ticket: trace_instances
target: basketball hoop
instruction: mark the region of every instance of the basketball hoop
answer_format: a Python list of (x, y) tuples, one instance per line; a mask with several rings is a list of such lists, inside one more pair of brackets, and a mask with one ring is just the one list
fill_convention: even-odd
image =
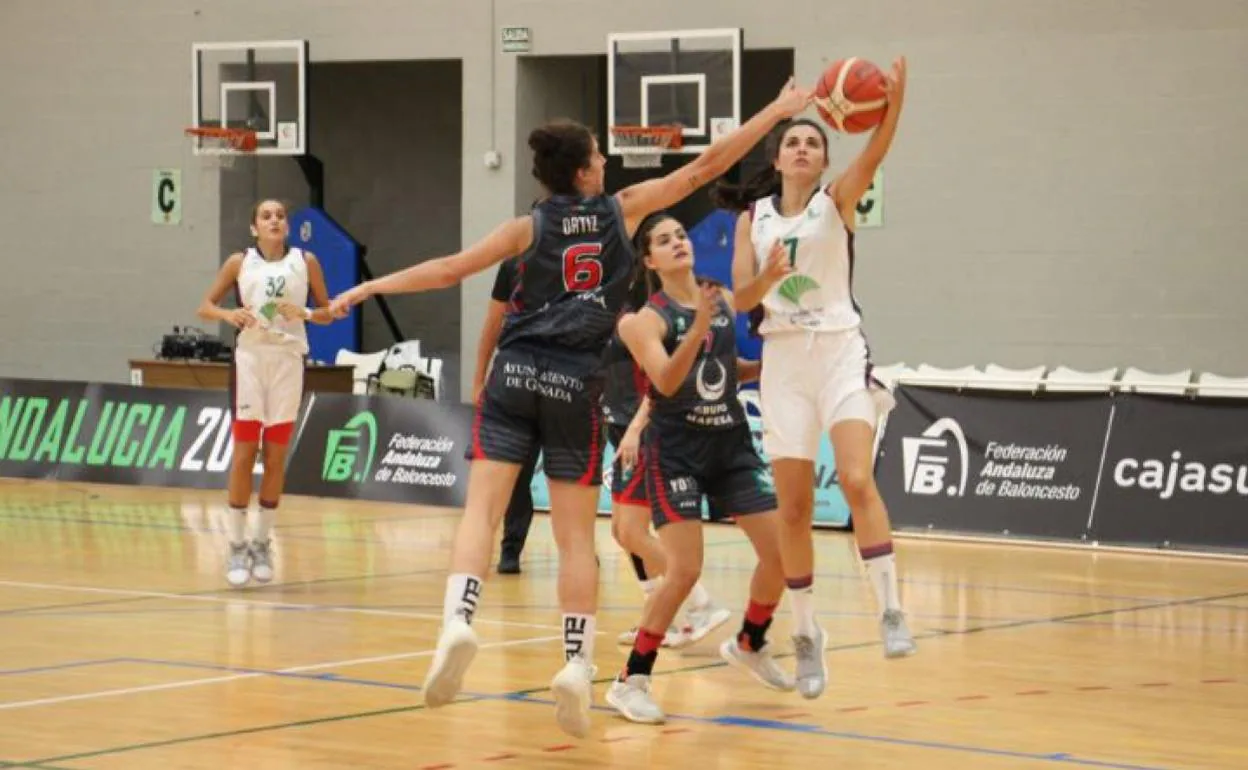
[(617, 125), (610, 128), (625, 168), (661, 168), (662, 154), (667, 151), (681, 149), (683, 137), (682, 127), (678, 125), (650, 126)]
[(254, 153), (258, 140), (257, 134), (254, 130), (219, 127), (197, 127), (185, 128), (185, 134), (199, 138), (199, 148), (207, 150), (201, 154), (207, 158), (209, 163), (224, 168), (232, 168), (238, 155)]

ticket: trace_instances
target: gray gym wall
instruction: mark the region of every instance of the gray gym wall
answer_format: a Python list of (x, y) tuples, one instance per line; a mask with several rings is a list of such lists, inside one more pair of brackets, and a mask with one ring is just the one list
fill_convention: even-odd
[[(1248, 352), (1239, 342), (1248, 319), (1241, 291), (1246, 282), (1244, 205), (1248, 200), (1248, 6), (1240, 0), (1142, 0), (1128, 4), (1061, 0), (1040, 4), (1011, 0), (888, 0), (868, 5), (833, 0), (792, 0), (781, 5), (729, 0), (669, 4), (658, 0), (505, 0), (458, 3), (430, 0), (271, 2), (146, 0), (124, 4), (88, 4), (67, 0), (5, 0), (0, 6), (0, 135), (6, 301), (1, 308), (0, 375), (125, 381), (127, 358), (145, 355), (171, 325), (188, 323), (222, 256), (221, 212), (216, 175), (201, 175), (180, 130), (188, 119), (189, 47), (192, 41), (309, 38), (314, 62), (462, 60), (458, 226), (448, 221), (445, 240), (428, 240), (430, 251), (473, 241), (530, 203), (523, 120), (532, 114), (517, 75), (519, 56), (499, 52), (498, 27), (530, 26), (535, 57), (601, 55), (608, 30), (742, 26), (749, 48), (794, 48), (798, 79), (810, 84), (831, 59), (858, 54), (886, 66), (899, 52), (909, 55), (912, 76), (901, 132), (885, 167), (884, 228), (860, 235), (856, 286), (879, 363), (1130, 365), (1161, 371), (1185, 367), (1248, 375)], [(179, 166), (184, 174), (183, 225), (159, 228), (149, 222), (152, 169)], [(465, 282), (459, 312), (462, 367), (470, 368), (492, 274)], [(343, 205), (383, 207), (360, 216), (378, 221), (405, 212), (357, 189)], [(834, 141), (833, 162), (842, 166), (862, 144), (859, 137)], [(504, 154), (501, 170), (486, 169), (481, 158), (493, 146)], [(420, 93), (393, 96), (419, 103)], [(448, 155), (455, 138), (440, 137)]]

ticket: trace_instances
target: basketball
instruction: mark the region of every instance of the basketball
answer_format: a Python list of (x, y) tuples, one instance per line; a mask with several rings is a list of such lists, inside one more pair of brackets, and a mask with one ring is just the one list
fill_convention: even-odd
[(884, 73), (873, 62), (855, 57), (851, 57), (833, 62), (824, 72), (815, 89), (815, 104), (820, 117), (834, 130), (847, 133), (860, 133), (876, 127), (884, 117), (887, 100), (883, 87), (885, 82)]

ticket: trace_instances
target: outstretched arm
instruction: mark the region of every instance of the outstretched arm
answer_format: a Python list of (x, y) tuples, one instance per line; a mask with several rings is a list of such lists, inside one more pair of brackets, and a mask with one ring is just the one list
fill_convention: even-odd
[(811, 89), (798, 88), (791, 77), (775, 100), (741, 126), (713, 143), (692, 162), (662, 177), (633, 185), (617, 193), (630, 236), (647, 215), (674, 205), (698, 189), (726, 172), (764, 138), (777, 123), (802, 111), (809, 103), (812, 97)]
[(491, 298), (486, 313), (486, 317), (481, 330), (478, 346), (477, 360), (473, 383), (473, 402), (478, 401), (485, 384), (486, 378), (490, 363), (499, 339), (504, 322), (507, 304)]
[(903, 104), (907, 70), (905, 57), (900, 57), (893, 65), (891, 73), (886, 75), (884, 88), (888, 101), (884, 117), (864, 148), (857, 157), (829, 187), (829, 191), (845, 223), (852, 229), (854, 220), (854, 211), (858, 203), (869, 187), (879, 166), (885, 158), (894, 138)]
[(526, 215), (505, 222), (476, 244), (456, 254), (429, 260), (397, 272), (363, 283), (335, 298), (331, 304), (331, 310), (337, 318), (345, 315), (349, 308), (376, 294), (414, 293), (452, 287), (471, 275), (477, 273), (511, 256), (524, 253), (531, 245), (533, 234), (532, 218)]

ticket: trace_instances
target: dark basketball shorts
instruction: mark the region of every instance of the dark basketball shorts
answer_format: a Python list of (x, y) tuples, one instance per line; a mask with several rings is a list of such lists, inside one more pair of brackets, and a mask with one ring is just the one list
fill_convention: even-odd
[(749, 426), (744, 424), (725, 430), (704, 430), (650, 426), (646, 436), (647, 493), (656, 529), (668, 523), (689, 520), (701, 521), (701, 499), (707, 497), (709, 518), (713, 521), (775, 510), (777, 506), (770, 470), (755, 449)]
[(648, 507), (645, 480), (645, 449), (643, 432), (643, 443), (638, 452), (638, 459), (631, 469), (624, 469), (619, 454), (619, 446), (626, 431), (626, 427), (608, 423), (607, 427), (609, 440), (615, 452), (611, 477), (612, 502), (622, 505)]
[(601, 485), (603, 445), (599, 399), (602, 387), (598, 356), (549, 355), (525, 348), (508, 348), (497, 352), (475, 415), (470, 443), (464, 457), (523, 464), (534, 449), (541, 449), (543, 469), (548, 479), (592, 486)]

